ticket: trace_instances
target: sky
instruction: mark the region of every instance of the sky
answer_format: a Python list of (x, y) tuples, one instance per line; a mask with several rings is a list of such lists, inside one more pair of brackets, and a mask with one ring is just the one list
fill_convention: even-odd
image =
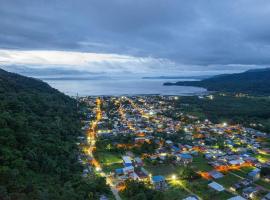
[(254, 68), (261, 68), (268, 67), (270, 63), (270, 0), (152, 0), (40, 0), (0, 0), (0, 65), (9, 66), (28, 66), (36, 68), (52, 68), (56, 67), (83, 70), (91, 72), (122, 73), (140, 73), (154, 75), (208, 74), (231, 73)]

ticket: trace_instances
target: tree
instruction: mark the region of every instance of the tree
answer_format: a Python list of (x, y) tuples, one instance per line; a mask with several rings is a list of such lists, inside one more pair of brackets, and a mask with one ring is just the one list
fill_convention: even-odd
[(156, 191), (147, 187), (145, 183), (132, 180), (128, 180), (124, 183), (126, 187), (122, 193), (126, 198), (134, 200), (139, 200), (143, 199), (148, 200), (164, 200), (164, 197), (162, 193), (158, 191)]
[(192, 180), (194, 180), (200, 178), (200, 177), (192, 168), (188, 167), (183, 167), (185, 168), (182, 168), (179, 174), (178, 174), (181, 179)]

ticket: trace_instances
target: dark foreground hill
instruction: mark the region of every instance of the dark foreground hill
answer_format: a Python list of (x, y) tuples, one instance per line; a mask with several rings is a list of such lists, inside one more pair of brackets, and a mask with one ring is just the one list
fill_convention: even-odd
[(187, 86), (195, 86), (207, 88), (209, 91), (232, 92), (237, 93), (241, 92), (242, 93), (246, 93), (256, 95), (270, 95), (270, 68), (265, 68), (267, 69), (250, 70), (242, 73), (234, 74), (227, 74), (215, 76), (211, 78), (206, 79), (199, 81), (187, 81), (172, 83), (164, 83), (164, 85), (168, 85), (168, 86), (172, 85)]
[(103, 179), (94, 178), (90, 179), (82, 178), (82, 166), (77, 162), (79, 151), (75, 141), (80, 134), (80, 124), (77, 112), (76, 101), (52, 88), (44, 82), (31, 78), (24, 77), (16, 74), (10, 73), (0, 69), (0, 199), (76, 199), (97, 199), (100, 193), (106, 193), (108, 189)]

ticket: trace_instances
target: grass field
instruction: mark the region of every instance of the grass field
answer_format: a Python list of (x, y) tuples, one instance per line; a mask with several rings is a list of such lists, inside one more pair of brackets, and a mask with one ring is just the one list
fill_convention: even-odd
[(95, 158), (103, 165), (108, 165), (116, 163), (120, 163), (122, 162), (121, 155), (121, 154), (114, 153), (108, 152), (104, 152), (96, 151), (95, 154)]
[(179, 171), (184, 167), (182, 166), (176, 166), (172, 164), (157, 164), (159, 165), (146, 164), (145, 167), (145, 169), (149, 171), (152, 175), (162, 175), (166, 177), (167, 179), (171, 177), (171, 176)]
[(270, 190), (270, 184), (260, 179), (261, 180), (256, 181), (255, 183), (264, 187), (265, 188), (266, 188)]
[(242, 169), (231, 171), (234, 173), (244, 178), (246, 178), (249, 172), (253, 170), (255, 168), (253, 167), (243, 167), (245, 168), (240, 168)]
[(189, 182), (185, 181), (187, 182), (185, 184), (188, 189), (196, 194), (200, 197), (205, 200), (210, 200), (216, 199), (221, 200), (225, 200), (233, 196), (232, 194), (226, 191), (221, 192), (217, 192), (209, 188), (208, 185), (211, 182), (203, 179), (200, 179), (195, 181)]
[(200, 154), (200, 155), (194, 157), (193, 160), (192, 165), (194, 168), (195, 169), (198, 171), (209, 171), (213, 169), (213, 167), (208, 164), (207, 161), (203, 156), (203, 155)]
[(164, 193), (165, 199), (168, 200), (181, 200), (185, 198), (191, 194), (185, 190), (181, 185), (174, 181), (175, 182), (169, 182), (169, 186), (170, 186)]
[(123, 164), (121, 163), (112, 163), (114, 164), (103, 165), (103, 171), (106, 173), (115, 172), (115, 169), (119, 168), (123, 168)]
[(270, 154), (258, 154), (255, 156), (260, 162), (264, 163), (268, 162), (270, 159)]
[(222, 178), (215, 180), (216, 182), (222, 185), (228, 189), (231, 188), (229, 187), (241, 180), (239, 177), (233, 175), (228, 173), (229, 174), (227, 174)]

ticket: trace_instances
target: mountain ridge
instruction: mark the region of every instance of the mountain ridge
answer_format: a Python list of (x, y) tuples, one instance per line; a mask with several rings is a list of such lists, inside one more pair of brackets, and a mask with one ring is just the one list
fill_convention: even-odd
[(270, 95), (270, 68), (266, 68), (262, 69), (258, 69), (250, 70), (240, 73), (232, 74), (223, 74), (219, 75), (199, 81), (180, 81), (173, 83), (168, 82), (163, 84), (166, 86), (176, 85), (181, 86), (192, 86), (203, 87), (210, 91), (228, 92), (239, 93), (239, 92), (257, 95)]

